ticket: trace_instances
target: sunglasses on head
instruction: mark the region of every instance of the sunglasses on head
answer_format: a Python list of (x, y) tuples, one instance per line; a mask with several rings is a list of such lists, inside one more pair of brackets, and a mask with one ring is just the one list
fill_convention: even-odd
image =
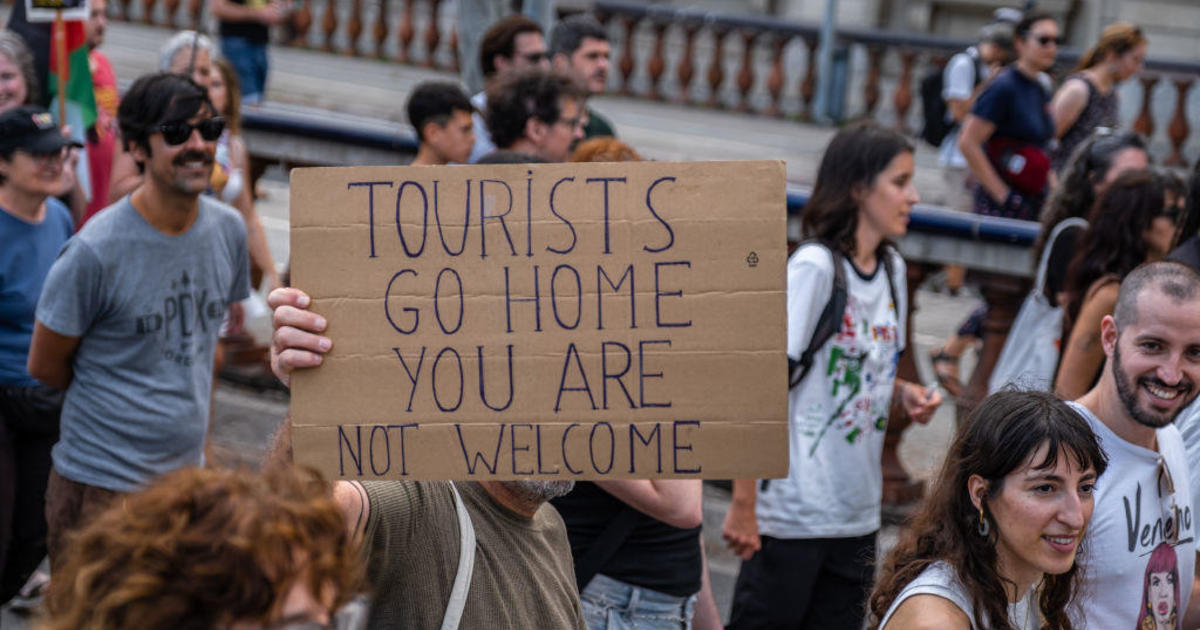
[(156, 130), (162, 133), (164, 141), (170, 145), (179, 145), (187, 141), (193, 130), (197, 130), (203, 140), (211, 142), (219, 138), (224, 129), (225, 123), (224, 119), (218, 116), (207, 119), (194, 124), (184, 121), (165, 123), (158, 126)]

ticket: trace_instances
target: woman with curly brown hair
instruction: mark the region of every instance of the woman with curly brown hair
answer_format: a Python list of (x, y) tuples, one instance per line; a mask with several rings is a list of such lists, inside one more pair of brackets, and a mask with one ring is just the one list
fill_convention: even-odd
[(869, 605), (874, 629), (889, 630), (934, 627), (955, 630), (1074, 630), (1068, 609), (1083, 573), (1076, 557), (1093, 510), (1093, 489), (1108, 461), (1088, 423), (1064, 402), (1045, 392), (1000, 391), (984, 400), (958, 432), (930, 494), (884, 563)]
[(61, 569), (56, 569), (46, 601), (47, 616), (41, 630), (111, 630), (153, 628), (194, 629), (280, 627), (303, 624), (328, 628), (334, 611), (356, 594), (361, 584), (362, 567), (340, 511), (329, 494), (328, 486), (315, 478), (280, 470), (262, 476), (238, 471), (191, 468), (169, 474), (145, 490), (120, 499), (72, 540)]

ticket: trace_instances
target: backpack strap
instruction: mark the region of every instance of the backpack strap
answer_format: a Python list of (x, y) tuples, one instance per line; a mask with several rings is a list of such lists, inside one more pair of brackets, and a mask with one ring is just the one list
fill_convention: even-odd
[(801, 382), (811, 368), (815, 355), (820, 349), (839, 329), (847, 301), (847, 284), (843, 262), (846, 258), (839, 250), (820, 240), (813, 239), (801, 243), (800, 247), (810, 244), (820, 245), (830, 252), (833, 262), (833, 285), (830, 297), (818, 319), (808, 346), (797, 361), (789, 360), (789, 390)]
[(460, 532), (460, 550), (458, 566), (450, 596), (441, 626), (441, 630), (457, 630), (464, 610), (472, 576), (475, 557), (476, 541), (475, 531), (469, 514), (458, 490), (453, 482), (448, 482), (454, 497)]

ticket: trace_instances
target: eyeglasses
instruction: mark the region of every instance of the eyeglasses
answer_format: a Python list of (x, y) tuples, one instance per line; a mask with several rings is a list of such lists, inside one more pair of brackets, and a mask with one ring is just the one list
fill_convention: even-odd
[(1044, 47), (1048, 46), (1052, 43), (1056, 46), (1060, 46), (1065, 42), (1064, 38), (1060, 36), (1054, 37), (1046, 35), (1038, 35), (1032, 37), (1040, 46)]
[(173, 146), (185, 143), (191, 135), (193, 130), (199, 131), (201, 138), (209, 142), (217, 140), (223, 131), (225, 126), (224, 118), (217, 116), (199, 122), (194, 124), (184, 121), (165, 123), (158, 126), (155, 131), (161, 132), (166, 143)]
[(560, 118), (557, 122), (565, 125), (572, 130), (586, 126), (586, 121), (585, 116), (581, 115), (573, 118)]
[(547, 53), (543, 51), (526, 53), (519, 56), (531, 64), (538, 64), (547, 59), (548, 57)]

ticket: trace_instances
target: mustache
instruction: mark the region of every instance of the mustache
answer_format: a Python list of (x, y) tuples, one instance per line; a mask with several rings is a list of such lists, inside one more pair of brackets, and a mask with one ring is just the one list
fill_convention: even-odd
[(188, 151), (178, 155), (173, 161), (173, 164), (178, 165), (182, 165), (187, 162), (199, 161), (206, 165), (211, 165), (214, 159), (212, 155), (208, 153), (197, 151)]

